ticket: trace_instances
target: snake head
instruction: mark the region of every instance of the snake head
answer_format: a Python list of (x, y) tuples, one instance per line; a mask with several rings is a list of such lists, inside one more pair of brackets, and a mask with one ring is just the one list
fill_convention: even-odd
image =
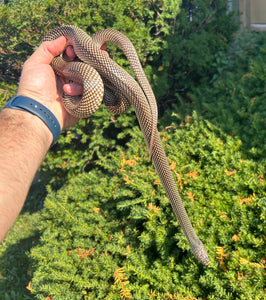
[(205, 247), (201, 241), (196, 245), (198, 246), (191, 246), (191, 249), (196, 258), (204, 265), (209, 265), (209, 259), (207, 251)]

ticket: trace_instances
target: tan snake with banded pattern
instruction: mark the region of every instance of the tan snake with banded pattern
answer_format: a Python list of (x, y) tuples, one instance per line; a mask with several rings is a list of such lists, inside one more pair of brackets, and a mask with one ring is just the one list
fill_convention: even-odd
[[(112, 113), (119, 114), (123, 112), (131, 105), (133, 106), (151, 158), (160, 179), (174, 211), (190, 245), (192, 251), (198, 260), (205, 265), (209, 264), (208, 254), (203, 244), (195, 233), (181, 199), (172, 174), (157, 130), (157, 104), (152, 90), (142, 68), (134, 47), (129, 39), (118, 31), (111, 29), (105, 29), (96, 33), (91, 37), (82, 30), (75, 26), (71, 25), (65, 25), (57, 28), (48, 33), (45, 37), (43, 41), (53, 40), (64, 35), (67, 39), (67, 45), (72, 45), (79, 61), (68, 61), (64, 60), (63, 55), (58, 56), (53, 60), (51, 64), (57, 75), (62, 76), (68, 79), (82, 84), (83, 88), (83, 92), (82, 96), (76, 97), (66, 97), (63, 99), (66, 110), (72, 115), (77, 118), (87, 117), (95, 112), (103, 101), (106, 106)], [(139, 83), (115, 62), (101, 51), (101, 46), (107, 42), (112, 42), (119, 46), (125, 54), (130, 64)]]

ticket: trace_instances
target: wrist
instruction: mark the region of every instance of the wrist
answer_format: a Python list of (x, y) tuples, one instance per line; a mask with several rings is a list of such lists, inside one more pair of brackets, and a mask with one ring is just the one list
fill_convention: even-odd
[[(61, 128), (59, 123), (57, 119), (51, 111), (46, 107), (40, 103), (36, 101), (31, 98), (19, 95), (14, 97), (10, 100), (8, 102), (4, 107), (5, 108), (9, 108), (15, 110), (20, 110), (29, 113), (34, 116), (38, 118), (43, 124), (44, 125), (46, 125), (46, 129), (48, 129), (52, 135), (52, 140), (51, 147), (56, 142), (59, 137), (61, 132)], [(36, 118), (32, 118), (33, 121)]]
[[(53, 136), (51, 132), (44, 122), (37, 116), (30, 113), (26, 111), (6, 108), (1, 111), (1, 120), (5, 120), (5, 121), (8, 126), (10, 130), (10, 140), (15, 139), (19, 136), (19, 142), (21, 145), (24, 144), (26, 148), (26, 144), (37, 146), (43, 151), (45, 155), (51, 146), (53, 141)], [(17, 141), (15, 140), (12, 142), (16, 143)]]

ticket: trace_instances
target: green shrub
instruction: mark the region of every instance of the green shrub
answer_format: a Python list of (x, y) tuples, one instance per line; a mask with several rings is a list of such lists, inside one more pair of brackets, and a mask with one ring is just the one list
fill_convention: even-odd
[(266, 63), (265, 59), (266, 49), (266, 35), (259, 33), (251, 33), (240, 32), (232, 45), (227, 57), (230, 58), (227, 63), (223, 64), (222, 70), (213, 83), (207, 86), (200, 86), (195, 89), (188, 95), (193, 103), (193, 109), (197, 109), (198, 113), (218, 126), (227, 133), (238, 137), (243, 142), (243, 146), (246, 151), (248, 156), (257, 159), (265, 157), (266, 153), (266, 111), (265, 107), (266, 91)]
[(205, 244), (209, 253), (211, 264), (205, 268), (197, 262), (191, 253), (187, 242), (177, 223), (169, 203), (159, 182), (144, 145), (142, 134), (136, 126), (131, 130), (132, 138), (127, 145), (127, 151), (120, 147), (115, 151), (100, 157), (95, 169), (72, 178), (69, 183), (56, 192), (50, 189), (47, 196), (40, 226), (41, 234), (41, 244), (32, 250), (31, 255), (35, 261), (35, 273), (30, 287), (39, 300), (49, 296), (53, 299), (151, 299), (179, 299), (264, 299), (265, 295), (265, 187), (265, 161), (258, 164), (241, 156), (241, 141), (226, 135), (209, 123), (201, 120), (194, 114), (194, 121), (178, 129), (174, 123), (161, 136), (164, 142), (168, 157), (187, 210), (198, 234)]
[(9, 83), (9, 84), (4, 82), (0, 82), (0, 108), (12, 97), (16, 94), (17, 89), (17, 85), (14, 83)]
[(176, 95), (180, 95), (186, 99), (186, 95), (193, 87), (207, 84), (217, 72), (218, 66), (216, 64), (217, 54), (227, 52), (228, 48), (233, 40), (234, 34), (238, 28), (238, 24), (234, 20), (234, 13), (228, 13), (227, 1), (219, 0), (214, 1), (202, 0), (196, 0), (190, 1), (184, 0), (174, 28), (172, 34), (166, 37), (167, 42), (167, 46), (163, 48), (157, 57), (155, 57), (154, 67), (152, 71), (153, 86), (158, 97), (161, 105), (164, 109), (179, 102)]

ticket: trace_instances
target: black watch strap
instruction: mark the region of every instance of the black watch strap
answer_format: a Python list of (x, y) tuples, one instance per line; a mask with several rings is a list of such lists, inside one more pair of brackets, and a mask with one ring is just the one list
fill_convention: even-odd
[(47, 126), (50, 130), (53, 136), (53, 141), (51, 145), (51, 147), (52, 147), (59, 137), (61, 132), (60, 124), (59, 123), (57, 119), (52, 112), (43, 105), (36, 101), (30, 98), (24, 96), (18, 95), (9, 100), (4, 107), (4, 108), (8, 108), (21, 110), (26, 111), (30, 113), (39, 117)]

